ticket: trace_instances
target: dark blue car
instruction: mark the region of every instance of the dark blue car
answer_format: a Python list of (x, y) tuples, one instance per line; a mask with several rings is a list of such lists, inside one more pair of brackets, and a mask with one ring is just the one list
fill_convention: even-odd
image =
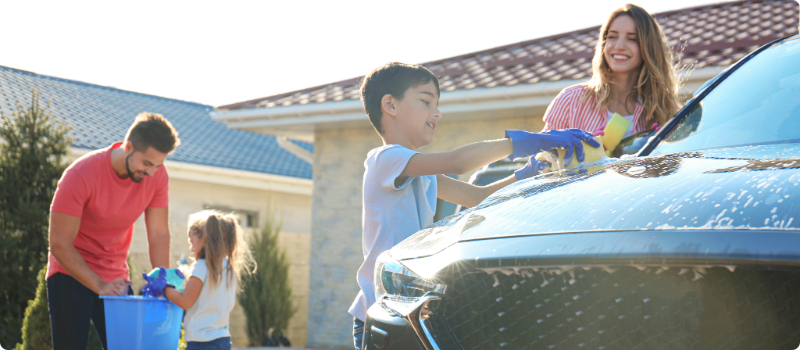
[(476, 207), (450, 216), (409, 238), (381, 256), (376, 267), (376, 304), (369, 309), (365, 337), (365, 349), (794, 349), (800, 347), (800, 35), (772, 42), (750, 54), (702, 88), (669, 123), (633, 157), (606, 160), (540, 176), (504, 188)]

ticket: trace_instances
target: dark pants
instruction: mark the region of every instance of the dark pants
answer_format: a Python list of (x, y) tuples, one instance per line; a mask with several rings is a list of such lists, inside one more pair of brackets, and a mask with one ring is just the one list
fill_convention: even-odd
[(365, 323), (359, 319), (354, 317), (353, 335), (354, 339), (354, 344), (355, 350), (363, 350), (363, 343), (364, 329)]
[(231, 350), (231, 341), (230, 337), (223, 337), (207, 342), (187, 342), (186, 350)]
[[(56, 273), (47, 279), (48, 302), (50, 314), (53, 346), (53, 350), (60, 350), (87, 349), (90, 320), (96, 329), (104, 349), (107, 349), (105, 320), (103, 300), (95, 293), (70, 276), (60, 273)], [(133, 294), (129, 286), (128, 295)]]

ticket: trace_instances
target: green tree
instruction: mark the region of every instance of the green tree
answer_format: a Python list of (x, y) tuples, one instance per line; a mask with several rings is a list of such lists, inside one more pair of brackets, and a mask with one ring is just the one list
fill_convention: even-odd
[(0, 114), (0, 345), (7, 349), (13, 348), (21, 339), (21, 330), (24, 313), (29, 301), (34, 298), (37, 285), (37, 274), (46, 264), (48, 245), (48, 230), (49, 208), (58, 180), (66, 167), (65, 158), (72, 141), (68, 134), (69, 129), (66, 124), (56, 120), (48, 110), (48, 106), (40, 106), (38, 93), (33, 92), (29, 108), (18, 105), (11, 115)]
[(254, 232), (252, 239), (249, 244), (257, 269), (251, 274), (243, 274), (242, 281), (242, 287), (237, 299), (244, 309), (247, 322), (247, 332), (250, 346), (260, 346), (270, 334), (270, 330), (273, 330), (272, 336), (281, 336), (280, 332), (286, 330), (290, 319), (296, 310), (291, 299), (292, 292), (288, 279), (288, 272), (289, 266), (286, 260), (284, 252), (280, 250), (277, 243), (281, 225), (274, 222), (274, 218), (269, 216), (260, 232)]
[(28, 307), (25, 312), (25, 316), (22, 328), (22, 343), (17, 345), (16, 350), (28, 350), (45, 349), (53, 347), (52, 346), (50, 318), (48, 310), (47, 302), (46, 282), (45, 278), (46, 274), (46, 268), (43, 268), (38, 275), (38, 285), (34, 299), (29, 301)]

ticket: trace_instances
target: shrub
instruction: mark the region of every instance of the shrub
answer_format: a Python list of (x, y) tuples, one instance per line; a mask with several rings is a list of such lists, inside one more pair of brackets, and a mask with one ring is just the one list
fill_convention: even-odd
[[(18, 350), (36, 350), (52, 348), (52, 340), (50, 319), (47, 296), (46, 275), (46, 267), (40, 270), (37, 280), (38, 284), (36, 291), (35, 298), (29, 301), (28, 306), (25, 311), (25, 315), (22, 327), (22, 342), (13, 349)], [(90, 327), (89, 341), (87, 350), (102, 350), (102, 345), (96, 330)]]
[(289, 321), (296, 310), (291, 299), (291, 288), (288, 283), (288, 265), (286, 261), (284, 252), (279, 249), (277, 242), (280, 230), (280, 224), (275, 225), (274, 219), (267, 219), (260, 233), (255, 231), (249, 245), (258, 268), (251, 274), (243, 274), (242, 281), (242, 287), (237, 299), (243, 307), (247, 322), (247, 333), (250, 346), (260, 346), (272, 336), (280, 336), (281, 331), (286, 330)]
[(46, 268), (43, 268), (38, 275), (38, 285), (34, 299), (29, 301), (28, 306), (25, 312), (25, 316), (22, 328), (22, 343), (15, 348), (17, 350), (34, 350), (51, 348), (52, 344), (50, 318), (48, 308), (46, 285)]
[(46, 264), (48, 248), (48, 228), (49, 208), (57, 182), (66, 167), (64, 160), (71, 142), (67, 134), (69, 129), (65, 124), (57, 121), (48, 110), (48, 106), (40, 106), (37, 93), (33, 92), (29, 109), (18, 105), (10, 116), (0, 113), (0, 346), (10, 349), (20, 342), (23, 317), (29, 300), (34, 298), (37, 285), (37, 274)]

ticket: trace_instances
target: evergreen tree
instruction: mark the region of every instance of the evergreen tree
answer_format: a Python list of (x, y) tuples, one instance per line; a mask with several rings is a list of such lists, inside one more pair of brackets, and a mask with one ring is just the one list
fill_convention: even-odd
[(16, 350), (28, 350), (47, 349), (52, 347), (52, 343), (50, 319), (47, 303), (46, 280), (45, 281), (46, 272), (46, 268), (42, 268), (38, 275), (38, 285), (34, 299), (29, 301), (28, 307), (25, 312), (25, 316), (22, 328), (22, 343), (17, 345)]
[(29, 301), (35, 297), (38, 272), (47, 264), (49, 208), (58, 180), (66, 167), (65, 157), (72, 142), (68, 135), (69, 128), (63, 123), (57, 121), (48, 110), (48, 106), (41, 107), (38, 100), (38, 94), (34, 91), (29, 108), (18, 105), (10, 116), (0, 113), (0, 346), (11, 350), (21, 339), (21, 330), (24, 313)]
[(288, 264), (285, 258), (285, 253), (279, 249), (277, 243), (280, 230), (280, 224), (276, 225), (271, 217), (265, 223), (260, 233), (254, 232), (253, 237), (249, 244), (254, 260), (257, 265), (256, 270), (251, 274), (243, 274), (241, 291), (237, 298), (244, 310), (247, 322), (247, 332), (250, 346), (261, 346), (272, 337), (280, 337), (282, 331), (286, 330), (290, 319), (296, 310), (291, 299), (291, 290), (288, 279)]
[[(18, 344), (14, 350), (36, 350), (52, 348), (52, 340), (50, 319), (47, 296), (46, 275), (46, 266), (38, 273), (38, 285), (36, 291), (35, 298), (29, 301), (28, 306), (25, 311), (25, 315), (22, 327), (22, 343)], [(87, 350), (103, 350), (102, 344), (96, 331), (93, 327), (90, 327), (89, 339)]]

